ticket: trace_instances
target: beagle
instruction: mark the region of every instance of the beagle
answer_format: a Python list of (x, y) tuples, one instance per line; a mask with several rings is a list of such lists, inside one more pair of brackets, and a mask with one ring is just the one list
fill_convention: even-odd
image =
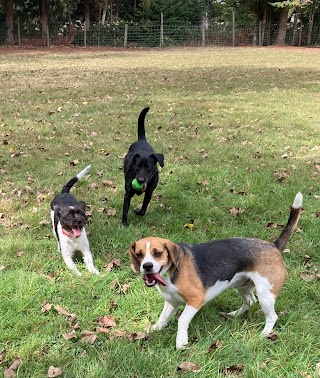
[(178, 321), (178, 330), (176, 340), (177, 349), (183, 348), (188, 342), (188, 328), (191, 321), (200, 308), (228, 288), (236, 288), (243, 300), (241, 308), (228, 314), (238, 316), (246, 312), (256, 300), (253, 290), (256, 289), (257, 297), (266, 318), (265, 324), (262, 334), (267, 335), (271, 332), (278, 317), (274, 309), (275, 301), (285, 280), (287, 272), (281, 255), (298, 222), (301, 212), (303, 196), (300, 192), (295, 196), (287, 224), (283, 229), (280, 235), (273, 243), (253, 238), (233, 238), (198, 244), (176, 244), (169, 240), (156, 237), (147, 237), (133, 243), (130, 249), (132, 262), (135, 267), (142, 275), (146, 285), (150, 287), (156, 286), (165, 301), (163, 310), (156, 324), (152, 326), (150, 330), (159, 330), (166, 326), (169, 320), (180, 305), (186, 305)]

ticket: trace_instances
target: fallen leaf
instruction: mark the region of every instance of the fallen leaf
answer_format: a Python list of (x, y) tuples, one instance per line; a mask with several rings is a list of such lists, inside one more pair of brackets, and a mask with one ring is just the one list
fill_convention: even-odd
[(110, 329), (108, 328), (101, 327), (97, 327), (96, 326), (95, 331), (99, 333), (104, 333), (106, 334), (110, 332)]
[(242, 375), (243, 369), (244, 369), (244, 365), (242, 364), (237, 364), (226, 368), (225, 371), (226, 374), (229, 375)]
[(320, 376), (320, 362), (316, 364), (316, 368), (319, 376)]
[(268, 339), (272, 341), (276, 341), (278, 338), (278, 334), (275, 332), (271, 332), (273, 333), (269, 333), (267, 337)]
[(66, 333), (62, 335), (65, 340), (74, 339), (72, 338), (77, 338), (77, 336), (75, 330), (70, 331), (72, 332)]
[(245, 211), (243, 210), (245, 209), (242, 209), (238, 207), (234, 207), (229, 210), (231, 216), (234, 217), (238, 216)]
[(116, 327), (116, 325), (117, 325), (113, 316), (103, 316), (101, 317), (100, 317), (98, 322), (100, 326), (105, 327)]
[(5, 358), (6, 354), (6, 350), (3, 350), (0, 354), (0, 365), (1, 365)]
[(185, 228), (192, 230), (196, 229), (195, 228), (195, 225), (192, 223), (187, 223), (189, 224), (185, 224), (184, 227)]
[(222, 347), (223, 346), (223, 342), (218, 342), (217, 340), (213, 340), (210, 346), (208, 347), (207, 352), (208, 353), (209, 353), (217, 349)]
[(60, 368), (56, 367), (50, 366), (48, 370), (48, 373), (47, 374), (49, 378), (51, 378), (58, 377), (62, 375), (62, 370)]
[(103, 180), (102, 182), (104, 186), (109, 187), (113, 187), (113, 182), (110, 180)]
[(20, 365), (22, 362), (22, 360), (20, 359), (16, 359), (11, 365), (9, 368), (5, 369), (4, 370), (4, 378), (14, 378), (16, 376), (15, 373), (17, 369)]
[(290, 176), (290, 172), (288, 171), (284, 168), (279, 168), (274, 174), (274, 176), (276, 176), (277, 181), (280, 182), (289, 177)]
[(181, 371), (194, 372), (199, 372), (200, 370), (200, 368), (198, 364), (190, 362), (183, 362), (178, 366), (177, 371)]
[(23, 256), (24, 255), (24, 251), (22, 250), (18, 252), (17, 252), (16, 256), (19, 257)]
[(120, 260), (118, 259), (113, 259), (111, 262), (104, 266), (104, 270), (107, 272), (110, 272), (113, 267), (120, 267)]
[(41, 313), (44, 313), (51, 310), (52, 306), (52, 304), (50, 303), (45, 303), (42, 307), (41, 309)]
[(138, 273), (138, 272), (135, 267), (133, 263), (131, 263), (130, 265), (130, 269), (134, 272), (132, 273)]
[(50, 222), (47, 220), (43, 220), (39, 222), (40, 227), (41, 226), (45, 226), (49, 224)]
[(108, 216), (112, 216), (112, 217), (116, 215), (116, 209), (110, 208), (106, 208), (104, 212), (106, 212)]
[(81, 341), (85, 341), (91, 343), (89, 344), (94, 344), (95, 340), (97, 339), (97, 335), (91, 331), (86, 330), (82, 332), (82, 336)]
[(97, 183), (93, 182), (90, 186), (91, 189), (98, 189), (99, 187), (99, 185)]
[(70, 164), (71, 166), (75, 166), (79, 164), (79, 160), (76, 159), (76, 160), (71, 161)]
[(266, 228), (269, 229), (279, 228), (282, 229), (283, 227), (283, 225), (276, 223), (272, 222), (268, 222)]
[(316, 272), (314, 272), (304, 271), (300, 273), (300, 277), (305, 281), (308, 282), (313, 281), (316, 277), (317, 279), (317, 275)]
[(65, 316), (69, 316), (70, 314), (69, 312), (59, 305), (55, 305), (54, 308), (58, 313)]
[(137, 341), (135, 340), (149, 339), (149, 338), (145, 333), (141, 332), (137, 332), (135, 333), (130, 333), (127, 335), (129, 340), (132, 342)]

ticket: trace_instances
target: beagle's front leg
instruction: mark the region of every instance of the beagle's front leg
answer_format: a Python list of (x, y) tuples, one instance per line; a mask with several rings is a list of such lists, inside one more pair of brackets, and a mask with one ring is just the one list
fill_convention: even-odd
[(165, 301), (164, 307), (160, 316), (156, 324), (154, 324), (151, 328), (151, 330), (160, 330), (165, 327), (168, 323), (173, 314), (176, 312), (178, 306), (175, 307), (170, 304), (169, 302)]
[(194, 308), (193, 306), (187, 305), (186, 305), (182, 313), (179, 318), (178, 323), (178, 330), (176, 340), (176, 347), (177, 349), (181, 349), (186, 345), (188, 344), (188, 328), (191, 321), (199, 309)]

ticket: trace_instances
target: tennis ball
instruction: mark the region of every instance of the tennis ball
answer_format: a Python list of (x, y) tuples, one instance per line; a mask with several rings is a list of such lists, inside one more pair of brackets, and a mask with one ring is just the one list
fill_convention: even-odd
[(141, 190), (143, 186), (143, 183), (139, 183), (135, 178), (132, 182), (132, 188), (136, 190)]

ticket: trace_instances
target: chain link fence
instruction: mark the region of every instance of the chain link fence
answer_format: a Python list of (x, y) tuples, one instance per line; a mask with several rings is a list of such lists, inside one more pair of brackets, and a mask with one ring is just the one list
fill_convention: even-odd
[[(255, 25), (246, 25), (230, 22), (220, 23), (208, 21), (202, 24), (186, 22), (158, 22), (128, 23), (120, 22), (112, 24), (98, 25), (92, 25), (89, 30), (85, 29), (84, 25), (80, 23), (59, 25), (51, 23), (45, 33), (36, 25), (22, 25), (18, 20), (14, 25), (13, 33), (15, 46), (34, 46), (38, 47), (61, 46), (74, 46), (85, 47), (89, 46), (122, 47), (157, 47), (180, 46), (236, 46), (271, 45), (275, 43), (277, 31), (277, 24), (264, 25), (260, 23)], [(287, 24), (286, 45), (303, 46), (309, 45), (314, 46), (320, 45), (320, 24), (313, 25), (312, 33), (308, 33), (308, 27), (300, 23), (299, 25)], [(7, 31), (5, 24), (0, 24), (0, 45), (6, 45)]]

